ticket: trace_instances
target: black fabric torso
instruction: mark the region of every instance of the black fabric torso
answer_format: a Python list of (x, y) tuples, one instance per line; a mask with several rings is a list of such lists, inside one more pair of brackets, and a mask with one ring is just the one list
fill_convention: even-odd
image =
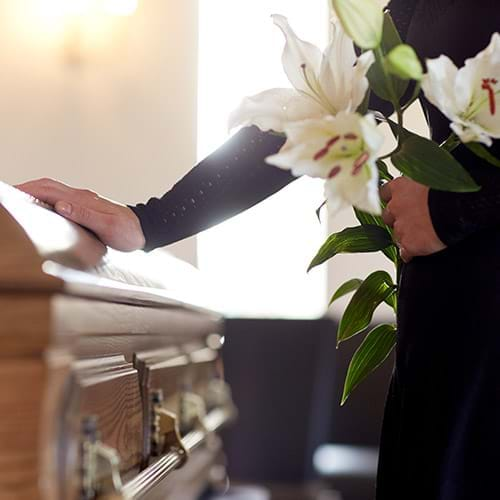
[[(462, 146), (454, 154), (484, 188), (478, 195), (430, 192), (431, 213), (438, 233), (449, 245), (446, 250), (428, 257), (417, 258), (404, 267), (399, 294), (397, 362), (387, 403), (382, 440), (377, 493), (377, 500), (466, 500), (500, 498), (497, 471), (500, 460), (500, 373), (497, 367), (500, 359), (500, 202), (500, 171), (479, 161)], [(413, 3), (415, 7), (406, 38), (423, 58), (433, 58), (445, 53), (458, 65), (487, 46), (493, 32), (500, 30), (500, 5), (492, 0), (423, 0)], [(423, 101), (434, 139), (442, 142), (449, 134), (449, 122), (436, 108)], [(394, 11), (407, 2), (394, 0), (391, 5)], [(499, 155), (498, 142), (491, 151)]]
[[(429, 204), (434, 227), (449, 248), (432, 256), (417, 258), (404, 267), (400, 285), (396, 366), (388, 397), (382, 439), (376, 500), (468, 500), (500, 498), (497, 483), (497, 471), (500, 460), (500, 374), (498, 367), (500, 356), (500, 170), (483, 163), (461, 146), (454, 153), (482, 187), (481, 192), (461, 194), (430, 191)], [(292, 175), (265, 164), (265, 158), (279, 149), (284, 142), (281, 138), (250, 128), (242, 131), (193, 169), (160, 199), (152, 198), (148, 203), (132, 207), (142, 224), (149, 249), (168, 244), (196, 233), (248, 208), (291, 182)], [(497, 0), (393, 0), (389, 6), (398, 27), (424, 59), (446, 53), (459, 65), (487, 46), (493, 32), (500, 31), (500, 7)], [(449, 135), (449, 121), (427, 102), (423, 101), (434, 138), (440, 141)], [(496, 140), (491, 152), (500, 157), (500, 149)]]

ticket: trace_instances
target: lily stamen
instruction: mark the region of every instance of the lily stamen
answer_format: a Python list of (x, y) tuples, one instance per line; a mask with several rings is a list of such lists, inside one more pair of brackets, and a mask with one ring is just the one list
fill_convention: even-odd
[(481, 89), (488, 91), (488, 95), (490, 111), (491, 115), (496, 115), (496, 94), (493, 86), (499, 82), (493, 78), (483, 78)]
[(352, 175), (354, 176), (358, 175), (362, 168), (365, 164), (369, 158), (369, 154), (367, 152), (363, 152), (355, 161), (353, 167)]
[(340, 173), (341, 169), (341, 167), (339, 166), (335, 166), (330, 172), (328, 175), (328, 178), (331, 179), (338, 175)]
[(311, 97), (322, 106), (329, 110), (334, 116), (338, 112), (333, 108), (328, 99), (325, 95), (319, 83), (316, 88), (312, 83), (307, 73), (307, 66), (305, 63), (301, 63), (301, 69), (303, 74), (304, 80), (307, 86), (313, 94)]
[(314, 161), (318, 161), (325, 157), (330, 151), (331, 147), (340, 139), (340, 136), (335, 136), (328, 141), (325, 146), (316, 153), (313, 157)]
[(344, 135), (344, 139), (349, 140), (357, 140), (358, 138), (359, 137), (355, 134), (353, 133), (349, 133)]

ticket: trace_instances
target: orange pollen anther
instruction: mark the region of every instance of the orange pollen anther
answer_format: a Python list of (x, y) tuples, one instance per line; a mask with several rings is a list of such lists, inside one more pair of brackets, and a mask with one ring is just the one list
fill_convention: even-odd
[(331, 148), (340, 138), (340, 136), (337, 136), (330, 139), (323, 148), (318, 151), (313, 157), (314, 161), (318, 161), (325, 157), (329, 152)]
[(341, 167), (339, 166), (335, 166), (330, 172), (328, 176), (329, 179), (331, 179), (338, 175), (340, 173), (341, 169)]
[(362, 168), (366, 162), (369, 158), (369, 153), (365, 152), (358, 157), (354, 163), (352, 173), (353, 177), (359, 174)]
[(353, 133), (349, 133), (344, 135), (344, 139), (349, 140), (357, 140), (358, 138), (359, 137), (355, 134)]
[(494, 78), (484, 78), (482, 81), (482, 89), (488, 91), (489, 100), (489, 104), (491, 116), (496, 114), (496, 103), (495, 90), (492, 85), (495, 85), (499, 82)]

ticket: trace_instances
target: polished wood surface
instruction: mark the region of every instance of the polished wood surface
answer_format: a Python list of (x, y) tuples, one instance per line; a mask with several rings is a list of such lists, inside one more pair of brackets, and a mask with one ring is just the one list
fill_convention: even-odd
[[(156, 414), (151, 402), (153, 394), (163, 394), (161, 407), (173, 415), (183, 413), (183, 393), (195, 393), (202, 403), (208, 402), (210, 381), (222, 379), (221, 362), (213, 338), (222, 335), (222, 318), (204, 307), (203, 288), (195, 269), (162, 252), (124, 254), (107, 249), (89, 232), (55, 214), (51, 209), (0, 181), (0, 459), (0, 500), (79, 500), (83, 490), (95, 492), (87, 498), (104, 499), (108, 493), (121, 498), (173, 498), (194, 499), (207, 482), (210, 469), (220, 452), (220, 446), (204, 435), (204, 409), (193, 426), (202, 425), (196, 432), (197, 445), (182, 470), (171, 475), (147, 473), (158, 469), (162, 459), (151, 454), (152, 426)], [(97, 474), (85, 475), (94, 452), (99, 470)], [(95, 434), (88, 436), (82, 430), (89, 417), (96, 426)], [(136, 483), (145, 487), (143, 494), (136, 486), (126, 489), (136, 477), (145, 478)], [(230, 416), (232, 409), (229, 401), (224, 415)], [(118, 485), (113, 470), (118, 473), (123, 489)], [(175, 452), (170, 459), (183, 464)], [(126, 491), (136, 491), (132, 497), (125, 496)]]

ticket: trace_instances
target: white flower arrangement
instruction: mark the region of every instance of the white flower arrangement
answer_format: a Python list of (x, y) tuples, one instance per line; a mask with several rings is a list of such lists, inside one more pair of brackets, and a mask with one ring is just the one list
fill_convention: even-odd
[[(426, 61), (426, 74), (413, 48), (402, 42), (389, 13), (384, 11), (380, 0), (331, 0), (337, 20), (333, 22), (331, 39), (325, 51), (297, 37), (284, 16), (273, 15), (274, 23), (282, 30), (286, 41), (282, 58), (283, 68), (293, 88), (269, 90), (245, 99), (230, 117), (230, 127), (257, 125), (261, 130), (284, 134), (287, 140), (281, 150), (267, 159), (268, 163), (291, 171), (296, 176), (306, 175), (325, 179), (325, 198), (331, 214), (347, 206), (354, 209), (360, 225), (330, 236), (311, 262), (310, 269), (341, 253), (382, 251), (394, 264), (399, 278), (401, 259), (391, 230), (380, 217), (382, 205), (379, 195), (380, 181), (392, 179), (383, 160), (390, 158), (396, 169), (413, 180), (435, 189), (460, 192), (476, 191), (480, 188), (450, 152), (462, 143), (480, 157), (498, 168), (500, 163), (485, 147), (500, 137), (500, 60), (500, 35), (495, 32), (488, 47), (459, 69), (446, 55)], [(337, 336), (338, 344), (367, 330), (377, 306), (385, 302), (397, 310), (397, 286), (387, 272), (377, 270), (364, 280), (353, 279), (342, 285), (332, 297), (332, 302), (342, 296), (354, 292), (341, 320)], [(358, 384), (384, 361), (396, 346), (396, 323), (379, 326), (369, 332), (351, 361), (344, 386), (343, 404)], [(451, 136), (441, 145), (404, 129), (404, 113), (418, 97), (421, 91), (450, 120)], [(397, 122), (367, 109), (371, 92), (392, 104), (397, 116)], [(379, 157), (383, 139), (376, 122), (388, 122), (398, 144), (392, 153)], [(409, 98), (407, 90), (412, 79), (415, 89)], [(355, 45), (362, 55), (356, 56)]]

